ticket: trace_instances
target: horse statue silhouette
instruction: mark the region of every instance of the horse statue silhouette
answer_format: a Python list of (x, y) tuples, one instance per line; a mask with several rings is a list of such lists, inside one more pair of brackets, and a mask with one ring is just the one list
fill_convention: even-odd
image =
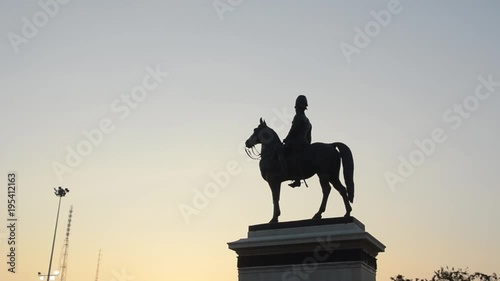
[[(274, 209), (272, 218), (269, 223), (278, 222), (278, 218), (281, 213), (279, 205), (281, 183), (288, 180), (300, 179), (308, 179), (314, 175), (318, 175), (322, 190), (323, 197), (318, 212), (314, 215), (312, 219), (321, 219), (323, 213), (326, 209), (327, 200), (331, 190), (330, 183), (339, 192), (343, 199), (346, 211), (345, 217), (349, 217), (352, 210), (350, 203), (353, 203), (354, 195), (354, 184), (353, 179), (354, 167), (354, 163), (351, 151), (347, 145), (337, 142), (329, 144), (325, 143), (314, 143), (308, 146), (303, 152), (296, 156), (296, 161), (287, 157), (288, 169), (287, 173), (282, 172), (277, 153), (283, 146), (282, 142), (275, 131), (271, 128), (267, 126), (266, 122), (261, 118), (260, 123), (245, 143), (247, 153), (251, 158), (260, 159), (259, 165), (262, 177), (269, 185), (271, 189)], [(341, 163), (343, 167), (344, 180), (346, 188), (339, 179)], [(257, 156), (254, 148), (257, 144), (261, 144), (261, 151)]]

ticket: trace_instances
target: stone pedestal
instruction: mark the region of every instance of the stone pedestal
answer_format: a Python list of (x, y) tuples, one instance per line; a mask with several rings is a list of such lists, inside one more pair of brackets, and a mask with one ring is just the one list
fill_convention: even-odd
[(351, 218), (333, 218), (329, 219), (296, 221), (271, 224), (254, 225), (249, 227), (248, 237), (237, 241), (228, 243), (230, 249), (235, 251), (238, 256), (238, 267), (239, 281), (300, 281), (304, 280), (317, 281), (376, 281), (377, 255), (385, 250), (385, 246), (365, 230), (365, 226), (358, 219)]

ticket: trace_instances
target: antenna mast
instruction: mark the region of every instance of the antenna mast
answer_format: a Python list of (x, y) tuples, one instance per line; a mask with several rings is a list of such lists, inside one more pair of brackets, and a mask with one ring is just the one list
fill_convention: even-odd
[(95, 281), (98, 281), (99, 271), (100, 262), (101, 254), (101, 250), (102, 252), (101, 248), (99, 251), (98, 260), (97, 266), (96, 275)]
[(67, 269), (68, 254), (69, 248), (69, 241), (70, 231), (72, 219), (73, 210), (73, 206), (71, 206), (69, 213), (67, 226), (66, 235), (63, 248), (62, 265), (60, 265), (61, 274), (60, 277), (60, 281), (66, 281)]

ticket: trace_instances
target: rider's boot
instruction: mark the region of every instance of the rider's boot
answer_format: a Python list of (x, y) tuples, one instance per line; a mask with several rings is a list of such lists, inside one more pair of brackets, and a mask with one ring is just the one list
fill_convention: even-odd
[[(278, 153), (278, 160), (280, 164), (282, 171), (283, 178), (286, 179), (288, 176), (288, 168), (287, 161), (285, 157), (283, 149), (281, 149)], [(296, 179), (295, 181), (288, 185), (293, 188), (298, 187), (302, 186), (301, 185), (300, 179)]]

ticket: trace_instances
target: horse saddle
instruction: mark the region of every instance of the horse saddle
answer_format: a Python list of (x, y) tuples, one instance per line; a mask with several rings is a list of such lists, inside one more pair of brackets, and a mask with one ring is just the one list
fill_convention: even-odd
[(306, 167), (310, 161), (310, 153), (308, 153), (308, 149), (310, 145), (294, 146), (292, 147), (285, 145), (282, 148), (283, 159), (280, 159), (280, 164), (283, 171), (287, 171), (287, 173), (291, 176), (295, 175), (295, 178), (302, 178), (303, 171)]

